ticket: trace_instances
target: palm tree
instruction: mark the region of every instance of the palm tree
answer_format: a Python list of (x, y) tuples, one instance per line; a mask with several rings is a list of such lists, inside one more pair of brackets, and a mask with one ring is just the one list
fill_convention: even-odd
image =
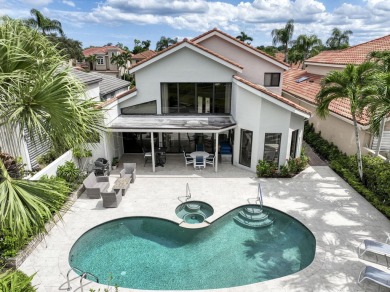
[(156, 47), (156, 51), (161, 51), (167, 48), (172, 45), (177, 43), (178, 39), (176, 38), (172, 39), (168, 37), (162, 36), (158, 42), (157, 41)]
[(294, 63), (298, 62), (304, 64), (304, 61), (309, 58), (319, 53), (322, 47), (322, 42), (316, 35), (312, 35), (308, 36), (309, 35), (301, 34), (303, 35), (299, 35), (297, 39), (293, 42), (294, 44), (290, 51), (291, 54), (291, 51), (296, 52), (294, 53), (292, 58), (289, 57), (291, 63), (292, 59), (296, 62)]
[(370, 96), (375, 93), (375, 87), (370, 85), (375, 79), (374, 71), (375, 73), (375, 64), (370, 62), (366, 62), (357, 66), (349, 64), (346, 67), (343, 71), (331, 71), (322, 79), (321, 88), (316, 98), (318, 104), (317, 108), (317, 112), (320, 117), (325, 118), (329, 113), (329, 106), (332, 101), (340, 99), (347, 100), (350, 104), (350, 113), (352, 117), (355, 133), (355, 140), (357, 151), (358, 170), (360, 179), (363, 180), (363, 171), (359, 131), (357, 121), (357, 117), (361, 115), (363, 111), (369, 102), (368, 96)]
[(374, 51), (369, 54), (369, 59), (375, 62), (378, 66), (379, 74), (378, 93), (373, 98), (370, 103), (370, 121), (372, 132), (378, 136), (378, 140), (377, 147), (375, 151), (375, 156), (379, 155), (382, 139), (385, 123), (385, 119), (390, 112), (390, 51)]
[(253, 38), (247, 35), (245, 32), (241, 31), (240, 36), (239, 34), (236, 38), (241, 41), (243, 42), (250, 41), (246, 43), (249, 45), (251, 44), (251, 41), (253, 41)]
[(84, 59), (88, 62), (89, 66), (90, 71), (91, 70), (95, 70), (96, 66), (96, 63), (97, 59), (96, 55), (90, 54), (92, 55), (90, 55)]
[(273, 38), (273, 44), (274, 46), (279, 43), (280, 43), (284, 46), (285, 54), (285, 61), (288, 62), (288, 45), (292, 39), (293, 34), (294, 30), (294, 20), (290, 19), (286, 24), (284, 28), (280, 29), (273, 29), (271, 33), (271, 34)]
[(341, 31), (341, 30), (337, 28), (333, 28), (331, 35), (332, 36), (328, 38), (326, 42), (326, 45), (332, 50), (342, 49), (348, 47), (349, 45), (349, 36), (353, 34), (354, 33), (350, 30)]
[[(131, 60), (132, 54), (129, 52), (125, 51), (118, 55), (115, 55), (111, 57), (111, 62), (112, 64), (116, 64), (118, 68), (123, 68), (125, 72), (126, 71), (128, 62)], [(122, 75), (125, 76), (125, 74)]]
[[(21, 138), (26, 130), (32, 138), (51, 143), (56, 147), (69, 149), (81, 144), (88, 142), (90, 137), (103, 129), (103, 116), (101, 110), (97, 109), (94, 101), (83, 99), (84, 91), (82, 84), (71, 75), (70, 68), (65, 67), (64, 59), (46, 37), (38, 32), (27, 27), (20, 21), (3, 18), (0, 27), (0, 37), (2, 44), (0, 48), (0, 126), (10, 126)], [(17, 236), (22, 236), (33, 230), (44, 230), (44, 219), (51, 218), (48, 211), (53, 201), (59, 198), (56, 186), (30, 181), (12, 179), (4, 165), (0, 160), (0, 228), (9, 228)]]
[(30, 18), (24, 21), (29, 26), (38, 30), (39, 31), (41, 31), (43, 35), (45, 35), (49, 32), (57, 32), (61, 34), (62, 35), (64, 35), (61, 23), (57, 20), (53, 19), (53, 20), (44, 16), (39, 10), (35, 9), (31, 9), (30, 13), (33, 17)]

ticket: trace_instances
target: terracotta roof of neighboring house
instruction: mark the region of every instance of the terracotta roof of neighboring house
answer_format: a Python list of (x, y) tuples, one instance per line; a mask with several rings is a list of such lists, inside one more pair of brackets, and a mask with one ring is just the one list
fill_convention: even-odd
[(86, 85), (100, 82), (102, 79), (102, 77), (101, 76), (93, 75), (84, 71), (82, 68), (80, 68), (74, 67), (76, 68), (72, 68), (71, 73), (73, 75), (79, 80)]
[(149, 51), (146, 51), (136, 54), (132, 56), (132, 59), (137, 60), (142, 60), (148, 58), (157, 54), (156, 52), (152, 50), (147, 50)]
[(128, 81), (121, 79), (117, 78), (117, 77), (104, 74), (93, 71), (92, 71), (87, 74), (91, 74), (101, 78), (101, 80), (99, 84), (100, 92), (100, 96), (103, 97), (108, 94), (124, 88), (129, 87), (131, 83)]
[(286, 98), (279, 95), (265, 88), (265, 87), (258, 84), (253, 83), (243, 78), (238, 76), (234, 76), (234, 80), (235, 79), (259, 91), (282, 102), (298, 110), (308, 114), (311, 115), (311, 112), (305, 108), (291, 101)]
[(245, 46), (254, 51), (272, 59), (283, 65), (288, 66), (290, 65), (286, 63), (282, 61), (281, 61), (275, 57), (271, 56), (264, 52), (252, 46), (245, 43), (246, 42), (241, 41), (234, 37), (222, 31), (217, 28), (214, 28), (202, 34), (191, 39), (192, 43), (193, 42), (205, 36), (214, 32), (217, 32)]
[(145, 59), (131, 66), (131, 70), (132, 69), (156, 57), (161, 55), (170, 50), (184, 43), (187, 43), (200, 49), (216, 57), (233, 65), (242, 69), (244, 67), (243, 66), (237, 63), (232, 61), (225, 57), (212, 51), (185, 38), (184, 40), (173, 45), (161, 51), (156, 53), (156, 54)]
[(91, 55), (102, 54), (107, 54), (109, 50), (118, 50), (119, 52), (123, 52), (125, 51), (120, 48), (115, 46), (106, 46), (102, 47), (96, 47), (88, 48), (84, 50), (83, 49), (83, 54), (86, 58), (87, 57)]
[(129, 90), (115, 97), (109, 99), (101, 103), (96, 107), (98, 108), (102, 108), (124, 97), (132, 93), (137, 91), (137, 89), (138, 88), (134, 87)]
[[(284, 91), (294, 96), (311, 104), (316, 105), (316, 96), (320, 90), (321, 86), (320, 83), (323, 76), (309, 73), (305, 70), (297, 69), (291, 69), (284, 72), (283, 75), (283, 91)], [(331, 102), (329, 108), (330, 111), (350, 120), (352, 120), (352, 117), (350, 113), (350, 104), (348, 100), (344, 99), (339, 99)], [(369, 118), (366, 112), (356, 120), (362, 125), (367, 125), (369, 122)], [(303, 77), (308, 77), (307, 79), (300, 82), (297, 82), (298, 79)]]
[(348, 48), (340, 50), (328, 51), (324, 51), (317, 55), (313, 57), (308, 59), (307, 62), (317, 63), (332, 64), (342, 65), (349, 64), (360, 64), (367, 60), (367, 56), (370, 52), (375, 51), (381, 51), (390, 50), (390, 35), (388, 35), (383, 37), (366, 42), (358, 45), (352, 46)]

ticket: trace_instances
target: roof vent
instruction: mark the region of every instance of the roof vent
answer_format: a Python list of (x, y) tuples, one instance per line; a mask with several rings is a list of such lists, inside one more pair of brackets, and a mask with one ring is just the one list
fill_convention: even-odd
[(307, 76), (303, 76), (296, 80), (297, 83), (300, 83), (310, 78)]

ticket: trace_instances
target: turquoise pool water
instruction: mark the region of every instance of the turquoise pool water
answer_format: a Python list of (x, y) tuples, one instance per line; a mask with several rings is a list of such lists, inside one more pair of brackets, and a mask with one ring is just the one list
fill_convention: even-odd
[(188, 229), (180, 227), (175, 222), (149, 217), (130, 217), (107, 222), (90, 230), (78, 239), (72, 248), (69, 257), (70, 265), (83, 271), (87, 271), (98, 277), (100, 283), (128, 288), (158, 290), (186, 290), (234, 287), (268, 280), (288, 275), (302, 270), (312, 262), (315, 252), (315, 239), (312, 233), (301, 223), (286, 214), (271, 208), (264, 208), (275, 220), (271, 226), (260, 228), (246, 228), (236, 222), (234, 219), (244, 207), (240, 207), (223, 216), (208, 227), (199, 229)]

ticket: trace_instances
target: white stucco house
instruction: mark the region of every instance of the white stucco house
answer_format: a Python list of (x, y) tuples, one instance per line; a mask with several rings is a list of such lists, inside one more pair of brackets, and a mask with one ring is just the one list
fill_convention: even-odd
[[(311, 115), (310, 111), (281, 96), (283, 72), (288, 69), (288, 65), (248, 45), (217, 29), (213, 29), (190, 40), (186, 39), (132, 66), (129, 73), (135, 74), (136, 87), (101, 104), (106, 111), (105, 121), (107, 128), (94, 152), (94, 157), (104, 157), (110, 161), (116, 156), (120, 157), (125, 153), (142, 153), (142, 149), (146, 149), (154, 154), (156, 147), (165, 147), (167, 153), (193, 152), (199, 144), (209, 153), (215, 153), (216, 158), (249, 170), (255, 171), (258, 160), (270, 160), (282, 165), (291, 157), (297, 157), (301, 150), (304, 123)], [(152, 172), (156, 170), (154, 160), (150, 167)], [(215, 165), (215, 172), (218, 168), (218, 161)]]

